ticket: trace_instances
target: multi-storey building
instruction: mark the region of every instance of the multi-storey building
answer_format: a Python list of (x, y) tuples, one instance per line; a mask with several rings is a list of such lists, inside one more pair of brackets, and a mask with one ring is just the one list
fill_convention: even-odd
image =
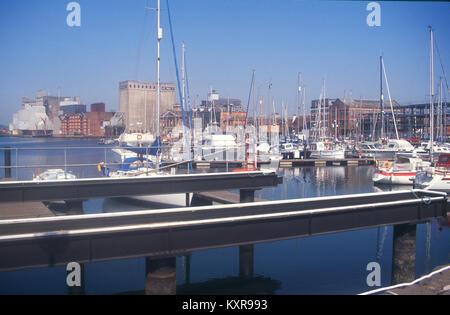
[(79, 113), (77, 114), (65, 115), (61, 117), (61, 134), (67, 136), (84, 136), (88, 135), (88, 119), (85, 113)]
[[(311, 118), (311, 127), (313, 134), (317, 136), (319, 132), (318, 129), (314, 134), (314, 128), (320, 125), (323, 129), (322, 136), (341, 139), (348, 138), (353, 139), (376, 140), (381, 136), (382, 119), (380, 101), (377, 100), (350, 99), (335, 99), (330, 102), (324, 102), (330, 106), (323, 106), (320, 110), (321, 114), (321, 118), (319, 118), (318, 100), (312, 101)], [(400, 138), (429, 138), (430, 132), (430, 105), (426, 103), (400, 106), (396, 101), (392, 101), (392, 110), (390, 101), (384, 101), (384, 127), (383, 136), (390, 138), (396, 137), (396, 128)], [(434, 138), (436, 139), (449, 137), (450, 133), (450, 108), (447, 103), (438, 104), (434, 103)]]
[[(61, 106), (80, 104), (80, 97), (66, 97), (49, 95), (45, 90), (39, 90), (35, 99), (30, 99), (26, 97), (22, 97), (22, 106), (18, 113), (14, 115), (12, 124), (16, 134), (25, 134), (48, 135), (54, 134), (56, 135), (60, 133), (60, 117)], [(67, 109), (70, 107), (62, 107)]]
[(114, 114), (113, 112), (105, 112), (105, 104), (101, 103), (91, 104), (91, 112), (69, 113), (61, 116), (61, 134), (67, 136), (91, 136), (100, 137), (105, 136), (105, 126), (110, 125), (109, 121), (113, 118)]
[(167, 111), (172, 109), (175, 103), (175, 85), (170, 83), (161, 83), (160, 86), (160, 110), (159, 108), (160, 117), (157, 117), (157, 110), (156, 106), (157, 100), (157, 84), (153, 82), (125, 81), (119, 83), (119, 112), (124, 113), (126, 131), (131, 133), (134, 132), (147, 132), (154, 133), (156, 130), (156, 124), (160, 122), (161, 115)]
[[(402, 106), (403, 112), (398, 117), (400, 126), (404, 129), (408, 131), (405, 135), (405, 137), (430, 139), (430, 103), (422, 103), (420, 104), (414, 104)], [(434, 139), (438, 139), (442, 138), (444, 140), (450, 136), (450, 103), (444, 102), (442, 104), (434, 103)]]

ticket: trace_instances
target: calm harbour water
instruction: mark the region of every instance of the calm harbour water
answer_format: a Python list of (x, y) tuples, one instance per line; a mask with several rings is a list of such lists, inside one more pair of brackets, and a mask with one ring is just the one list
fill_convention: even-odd
[[(392, 227), (377, 228), (257, 244), (254, 245), (254, 280), (248, 281), (239, 278), (239, 248), (233, 247), (193, 252), (189, 260), (189, 275), (185, 274), (188, 261), (185, 257), (177, 257), (177, 282), (179, 292), (193, 294), (201, 293), (294, 294), (354, 294), (374, 289), (366, 285), (366, 267), (369, 262), (378, 261), (381, 267), (381, 286), (391, 285), (392, 253)], [(320, 167), (288, 168), (279, 170), (284, 182), (279, 187), (258, 191), (255, 197), (274, 200), (373, 192), (381, 189), (372, 185), (370, 178), (374, 170), (372, 166), (347, 167)], [(11, 146), (12, 150), (12, 164), (26, 165), (93, 164), (83, 168), (71, 167), (67, 168), (79, 177), (100, 177), (96, 165), (103, 160), (112, 161), (113, 157), (109, 147), (97, 145), (96, 141), (62, 140), (50, 139), (0, 138), (0, 147)], [(84, 264), (85, 294), (97, 294), (144, 293), (145, 284), (145, 257)], [(67, 294), (65, 266), (49, 268), (40, 268), (0, 272), (0, 294)], [(429, 224), (417, 225), (416, 277), (426, 274), (436, 267), (450, 262), (450, 229), (435, 221)], [(128, 203), (123, 200), (96, 199), (83, 202), (83, 213), (95, 213), (144, 209), (145, 205)], [(29, 180), (37, 170), (31, 167), (17, 170), (13, 169), (11, 176)], [(57, 148), (57, 150), (30, 150), (37, 147)], [(0, 152), (0, 165), (4, 165), (4, 152)], [(382, 189), (411, 189), (412, 187), (390, 187)], [(84, 147), (101, 149), (79, 149)], [(69, 146), (75, 149), (61, 149)], [(4, 170), (0, 170), (1, 178)]]

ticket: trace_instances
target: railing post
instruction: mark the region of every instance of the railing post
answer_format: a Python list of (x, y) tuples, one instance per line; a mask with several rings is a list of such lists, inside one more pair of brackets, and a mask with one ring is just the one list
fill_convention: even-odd
[(392, 273), (391, 279), (392, 285), (414, 281), (415, 277), (415, 266), (416, 244), (416, 224), (400, 224), (394, 226), (393, 237)]
[(145, 295), (176, 295), (176, 258), (174, 257), (159, 259), (152, 259), (148, 257), (146, 259), (146, 274)]
[(64, 151), (64, 166), (65, 178), (67, 178), (67, 149), (65, 146)]
[(18, 180), (19, 179), (19, 175), (18, 170), (19, 172), (18, 155), (19, 150), (20, 149), (16, 148), (16, 157), (15, 155), (16, 164), (15, 162), (16, 172), (15, 176)]
[(11, 148), (9, 147), (5, 147), (4, 150), (4, 158), (5, 174), (5, 178), (11, 178)]
[(254, 202), (254, 196), (255, 190), (251, 189), (241, 189), (240, 192), (240, 203)]

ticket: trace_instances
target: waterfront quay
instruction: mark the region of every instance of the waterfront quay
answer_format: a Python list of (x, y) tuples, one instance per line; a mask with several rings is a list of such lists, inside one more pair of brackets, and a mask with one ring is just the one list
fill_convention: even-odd
[[(348, 158), (346, 159), (281, 159), (279, 162), (279, 167), (283, 168), (290, 167), (317, 166), (315, 167), (330, 166), (348, 166), (371, 165), (375, 163), (375, 159), (370, 159), (362, 158), (364, 159), (354, 158)], [(179, 163), (175, 163), (180, 167), (185, 167), (186, 164), (191, 163), (194, 168), (202, 169), (217, 168), (233, 168), (245, 167), (246, 161), (192, 161), (194, 162)], [(267, 161), (258, 161), (257, 163), (259, 167), (260, 167), (271, 163)], [(170, 165), (174, 163), (168, 162), (167, 165)]]
[[(209, 206), (93, 215), (85, 215), (7, 220), (0, 220), (0, 251), (1, 255), (0, 270), (11, 270), (23, 268), (65, 265), (71, 262), (85, 263), (134, 257), (146, 257), (148, 269), (146, 291), (150, 294), (176, 294), (176, 276), (174, 270), (176, 256), (187, 256), (196, 251), (223, 247), (240, 246), (240, 274), (253, 277), (254, 245), (262, 242), (325, 234), (384, 225), (394, 225), (393, 279), (398, 283), (411, 279), (414, 273), (415, 241), (415, 223), (445, 216), (447, 212), (446, 194), (420, 191), (396, 192), (289, 200), (273, 202), (253, 202), (253, 191), (241, 190), (239, 204)], [(22, 258), (26, 252), (27, 260)]]
[[(360, 293), (372, 289), (366, 285), (366, 265), (373, 260), (381, 265), (381, 286), (413, 280), (427, 271), (430, 266), (445, 264), (445, 249), (438, 249), (446, 239), (448, 230), (441, 222), (447, 216), (447, 198), (445, 194), (418, 190), (378, 191), (368, 182), (373, 171), (373, 165), (358, 165), (298, 166), (253, 172), (231, 172), (235, 167), (204, 170), (197, 168), (195, 173), (120, 179), (102, 178), (96, 167), (106, 154), (110, 162), (110, 149), (99, 146), (97, 150), (66, 149), (66, 168), (81, 177), (74, 180), (32, 182), (30, 168), (15, 168), (15, 166), (62, 165), (63, 146), (56, 147), (61, 158), (56, 158), (53, 150), (20, 150), (17, 158), (11, 149), (11, 176), (19, 178), (3, 179), (0, 187), (0, 292), (27, 292), (16, 279), (25, 273), (37, 278), (42, 272), (51, 274), (50, 281), (59, 281), (58, 273), (73, 261), (81, 265), (83, 284), (79, 291), (65, 286), (63, 293), (115, 293), (178, 294), (260, 292), (268, 294), (300, 293)], [(134, 195), (164, 194), (168, 193), (193, 194), (182, 208), (170, 208), (131, 201)], [(139, 270), (132, 285), (111, 290), (103, 285), (100, 277), (93, 275), (93, 271), (125, 274)], [(319, 272), (316, 266), (326, 263), (343, 268), (340, 273), (330, 274), (325, 266)], [(324, 283), (321, 275), (325, 272), (329, 278), (325, 283), (314, 289), (315, 283)], [(73, 149), (82, 147), (81, 142), (72, 142)], [(422, 235), (428, 235), (429, 225), (431, 230), (430, 239)], [(301, 258), (295, 257), (300, 248)], [(424, 252), (429, 245), (432, 250)], [(308, 274), (317, 274), (312, 279)]]

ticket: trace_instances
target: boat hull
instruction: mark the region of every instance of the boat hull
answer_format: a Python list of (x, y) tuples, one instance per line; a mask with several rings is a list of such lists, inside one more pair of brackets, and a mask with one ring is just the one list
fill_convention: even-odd
[(434, 174), (430, 176), (424, 173), (422, 173), (417, 176), (413, 186), (421, 189), (441, 191), (446, 192), (450, 192), (450, 174)]
[(188, 201), (185, 193), (179, 194), (171, 194), (151, 195), (137, 196), (127, 197), (130, 199), (161, 205), (175, 207), (185, 207), (190, 205), (192, 200), (193, 194), (189, 192)]
[(372, 178), (374, 184), (378, 184), (399, 185), (412, 185), (416, 175), (416, 172), (397, 172), (383, 171), (377, 170), (374, 174)]
[(322, 151), (312, 151), (310, 157), (316, 159), (344, 159), (345, 157), (345, 151), (343, 150), (331, 150), (329, 151), (326, 150)]

